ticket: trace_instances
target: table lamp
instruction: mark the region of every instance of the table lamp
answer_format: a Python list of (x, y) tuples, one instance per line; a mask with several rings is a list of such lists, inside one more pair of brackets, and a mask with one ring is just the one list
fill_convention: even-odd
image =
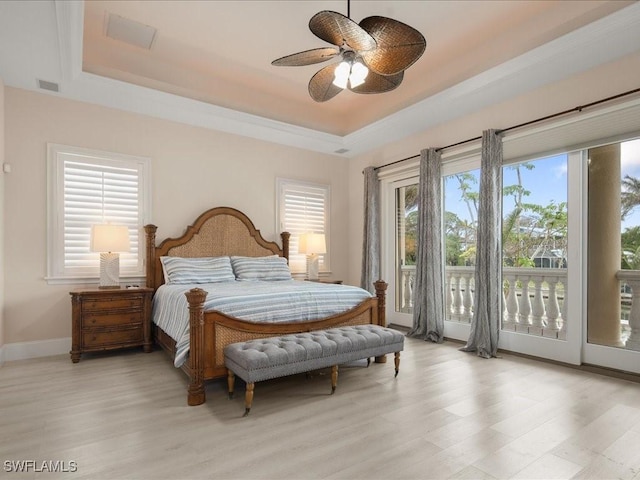
[(100, 281), (99, 288), (119, 288), (119, 252), (130, 252), (129, 230), (127, 226), (107, 224), (93, 224), (91, 230), (90, 251), (95, 252), (100, 252)]
[(324, 234), (306, 233), (299, 236), (298, 252), (306, 255), (307, 279), (310, 280), (318, 280), (319, 276), (318, 274), (319, 270), (318, 263), (319, 258), (318, 255), (326, 253), (326, 243)]

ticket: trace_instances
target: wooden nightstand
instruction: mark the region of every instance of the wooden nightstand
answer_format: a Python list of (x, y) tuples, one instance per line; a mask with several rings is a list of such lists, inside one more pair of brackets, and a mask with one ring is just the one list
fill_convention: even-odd
[(335, 280), (327, 278), (325, 279), (321, 279), (315, 280), (305, 279), (306, 281), (310, 281), (314, 282), (330, 284), (342, 284), (343, 282), (343, 280)]
[(143, 346), (144, 352), (151, 352), (152, 348), (151, 333), (151, 300), (154, 289), (148, 288), (137, 288), (133, 289), (89, 289), (70, 292), (72, 304), (72, 348), (70, 355), (73, 363), (79, 362), (82, 353), (87, 352), (108, 350), (138, 346)]

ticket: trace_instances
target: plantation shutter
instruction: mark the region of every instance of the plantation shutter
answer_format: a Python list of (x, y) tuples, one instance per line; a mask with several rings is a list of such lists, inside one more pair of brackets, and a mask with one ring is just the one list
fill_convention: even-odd
[[(291, 272), (306, 272), (306, 255), (298, 253), (299, 236), (304, 233), (316, 233), (325, 235), (328, 251), (329, 247), (328, 217), (327, 213), (329, 209), (329, 187), (325, 186), (284, 180), (280, 180), (279, 197), (280, 230), (291, 232), (289, 261)], [(319, 255), (319, 271), (329, 271), (329, 253)]]
[(114, 154), (110, 157), (94, 155), (89, 151), (53, 145), (50, 158), (55, 174), (55, 193), (52, 201), (55, 205), (55, 218), (50, 218), (50, 234), (53, 238), (53, 257), (50, 261), (49, 277), (95, 277), (99, 275), (99, 262), (100, 252), (90, 252), (91, 225), (107, 223), (129, 227), (130, 252), (120, 252), (120, 276), (144, 276), (142, 227), (144, 222), (145, 172), (148, 160)]

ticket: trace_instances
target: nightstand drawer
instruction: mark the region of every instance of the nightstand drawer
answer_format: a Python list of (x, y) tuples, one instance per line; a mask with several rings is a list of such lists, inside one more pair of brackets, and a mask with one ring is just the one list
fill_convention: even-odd
[(123, 330), (105, 332), (95, 331), (83, 332), (83, 345), (86, 347), (104, 346), (112, 344), (122, 345), (130, 343), (137, 344), (141, 344), (143, 340), (143, 330), (140, 326), (140, 328), (127, 329)]
[(143, 313), (141, 309), (140, 311), (134, 311), (107, 313), (103, 312), (89, 313), (85, 314), (82, 319), (83, 327), (104, 326), (114, 326), (130, 324), (141, 324), (143, 321)]
[(95, 311), (105, 311), (125, 309), (127, 310), (134, 309), (142, 309), (144, 297), (140, 296), (131, 297), (113, 296), (115, 297), (95, 298), (82, 299), (82, 309), (84, 312)]
[(95, 352), (135, 346), (142, 346), (144, 352), (152, 352), (151, 323), (151, 317), (153, 289), (144, 287), (128, 289), (94, 289), (76, 290), (70, 292), (72, 305), (72, 347), (70, 354), (72, 363), (78, 363), (83, 352)]

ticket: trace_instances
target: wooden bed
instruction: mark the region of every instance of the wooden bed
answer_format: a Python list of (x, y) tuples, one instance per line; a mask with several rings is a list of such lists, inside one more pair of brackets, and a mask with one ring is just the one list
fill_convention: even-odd
[[(198, 405), (205, 402), (204, 384), (206, 380), (226, 377), (227, 373), (224, 364), (223, 348), (228, 344), (251, 339), (330, 328), (343, 325), (376, 324), (385, 326), (385, 292), (388, 285), (381, 280), (375, 283), (376, 296), (364, 301), (354, 308), (342, 314), (314, 321), (277, 323), (258, 323), (240, 320), (215, 311), (203, 311), (207, 292), (196, 287), (186, 294), (189, 305), (190, 329), (190, 346), (189, 357), (182, 367), (189, 377), (188, 405)], [(146, 283), (155, 290), (165, 282), (160, 261), (160, 256), (199, 257), (235, 255), (256, 257), (276, 254), (289, 259), (289, 232), (281, 233), (282, 248), (276, 243), (265, 240), (248, 217), (238, 210), (227, 207), (218, 207), (209, 210), (200, 215), (192, 225), (188, 226), (185, 233), (177, 238), (168, 238), (156, 246), (156, 225), (146, 225)], [(176, 342), (160, 328), (154, 324), (153, 328), (155, 341), (174, 358), (176, 349)], [(384, 363), (385, 356), (375, 360)]]

